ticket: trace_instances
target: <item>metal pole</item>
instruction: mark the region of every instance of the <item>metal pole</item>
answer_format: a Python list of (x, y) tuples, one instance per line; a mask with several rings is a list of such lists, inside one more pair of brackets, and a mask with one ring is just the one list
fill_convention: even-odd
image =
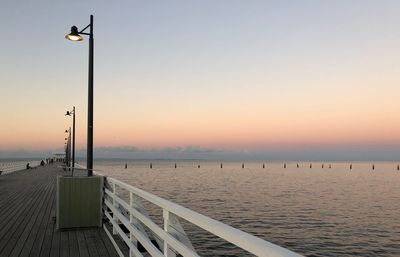
[(93, 24), (93, 14), (90, 17), (90, 27), (89, 50), (89, 63), (88, 86), (88, 128), (87, 135), (87, 162), (88, 176), (93, 176), (93, 73), (94, 53)]
[(72, 151), (72, 177), (73, 175), (75, 164), (75, 105), (73, 108), (73, 134)]
[(68, 142), (65, 142), (65, 155), (64, 162), (67, 167), (68, 161)]
[(72, 152), (71, 145), (71, 126), (69, 129), (69, 167), (71, 167), (71, 150)]
[(68, 167), (68, 150), (69, 152), (68, 147), (68, 138), (67, 136), (66, 144), (66, 148), (65, 161), (66, 167)]

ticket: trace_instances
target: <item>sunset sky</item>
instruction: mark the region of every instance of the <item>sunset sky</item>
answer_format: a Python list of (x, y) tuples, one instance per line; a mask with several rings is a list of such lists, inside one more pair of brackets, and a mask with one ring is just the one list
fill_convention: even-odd
[(227, 1), (43, 1), (5, 1), (0, 3), (1, 42), (0, 53), (0, 157), (9, 157), (18, 152), (48, 152), (61, 150), (64, 143), (64, 130), (70, 126), (72, 119), (64, 116), (66, 110), (77, 107), (77, 149), (84, 149), (86, 144), (88, 40), (71, 42), (64, 38), (72, 25), (82, 28), (89, 23), (89, 15), (94, 14), (95, 62), (94, 144), (96, 148), (113, 150), (130, 149), (133, 158), (136, 151), (156, 151), (162, 158), (163, 149), (180, 149), (179, 151), (239, 153), (268, 158), (316, 158), (325, 150), (324, 159), (354, 154), (354, 158), (393, 159), (400, 154), (400, 1)]

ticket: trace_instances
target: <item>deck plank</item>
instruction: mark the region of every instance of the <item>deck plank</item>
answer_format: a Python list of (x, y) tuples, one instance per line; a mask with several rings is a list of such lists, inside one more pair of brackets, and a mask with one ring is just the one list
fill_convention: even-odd
[(8, 256), (10, 252), (14, 247), (23, 231), (23, 229), (27, 221), (27, 217), (31, 216), (36, 209), (35, 207), (39, 204), (41, 196), (42, 196), (42, 192), (38, 191), (37, 194), (32, 195), (29, 197), (27, 197), (27, 204), (21, 204), (20, 207), (23, 210), (20, 212), (16, 212), (3, 229), (0, 233), (0, 239), (1, 237), (0, 246), (0, 255)]
[[(53, 237), (53, 233), (55, 229), (55, 222), (52, 218), (55, 212), (53, 208), (50, 215), (50, 219), (48, 223), (47, 227), (45, 231), (44, 240), (41, 247), (41, 250), (38, 256), (42, 257), (47, 257), (50, 255), (51, 245)], [(55, 207), (55, 203), (53, 203), (54, 208)]]
[(77, 239), (78, 243), (79, 251), (81, 257), (90, 257), (86, 242), (84, 234), (82, 230), (78, 230), (76, 234), (77, 235)]
[(60, 244), (61, 234), (60, 232), (56, 233), (55, 234), (53, 229), (53, 236), (51, 246), (50, 253), (50, 257), (59, 257), (60, 255)]
[(93, 228), (89, 229), (86, 229), (82, 232), (84, 232), (85, 239), (87, 244), (87, 246), (89, 253), (90, 256), (99, 256), (99, 254), (96, 245), (94, 233), (95, 229), (91, 229)]
[[(30, 251), (29, 256), (32, 257), (39, 257), (40, 253), (46, 233), (47, 228), (52, 221), (51, 218), (51, 212), (54, 207), (55, 203), (55, 196), (53, 193), (53, 196), (49, 203), (49, 207), (43, 218), (43, 220), (41, 226), (40, 226), (35, 239), (34, 238), (34, 243)], [(22, 254), (21, 252), (21, 256), (27, 256), (27, 252), (23, 252)]]
[(76, 231), (75, 231), (71, 230), (73, 231), (68, 231), (69, 235), (69, 256), (74, 257), (78, 257), (80, 256), (79, 253), (78, 243), (76, 233)]
[(25, 226), (21, 235), (13, 250), (10, 255), (10, 257), (18, 257), (22, 251), (25, 247), (30, 248), (29, 244), (30, 245), (33, 243), (32, 240), (29, 240), (30, 234), (34, 238), (37, 232), (43, 216), (46, 210), (49, 200), (53, 194), (52, 193), (52, 184), (49, 184), (44, 193), (43, 200), (39, 204), (39, 206), (36, 206), (34, 215), (33, 215)]
[(112, 243), (108, 237), (108, 236), (104, 230), (102, 232), (98, 234), (98, 237), (102, 240), (105, 247), (106, 247), (107, 251), (108, 252), (110, 256), (115, 257), (119, 257), (118, 253), (116, 252)]
[(117, 257), (118, 255), (109, 239), (102, 228), (93, 228), (62, 230), (57, 230), (55, 225), (56, 191), (56, 176), (64, 173), (55, 165), (49, 165), (32, 170), (24, 170), (0, 176), (0, 256), (21, 257), (89, 257), (97, 256), (104, 257)]
[(97, 229), (102, 231), (97, 231), (93, 232), (94, 240), (96, 247), (98, 251), (98, 256), (100, 257), (104, 257), (109, 256), (109, 253), (106, 247), (101, 238), (101, 235), (99, 235), (103, 232), (104, 233), (103, 229), (101, 228)]
[[(10, 222), (14, 219), (16, 219), (20, 212), (24, 207), (23, 205), (27, 203), (26, 198), (30, 196), (34, 196), (41, 188), (40, 184), (38, 186), (26, 191), (21, 190), (21, 193), (19, 197), (15, 198), (10, 202), (2, 206), (3, 207), (1, 212), (0, 219), (0, 240), (2, 235), (2, 231), (6, 229), (6, 225), (11, 223)], [(8, 197), (6, 196), (1, 196), (4, 197)]]
[(60, 247), (60, 257), (69, 257), (69, 235), (68, 231), (61, 231), (60, 234), (61, 234)]

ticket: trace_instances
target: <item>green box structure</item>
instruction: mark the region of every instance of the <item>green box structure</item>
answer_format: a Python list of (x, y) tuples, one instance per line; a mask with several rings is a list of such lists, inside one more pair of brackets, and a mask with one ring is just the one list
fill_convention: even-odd
[(102, 176), (82, 177), (71, 177), (57, 176), (57, 229), (88, 227), (100, 227), (102, 224), (102, 211), (103, 189), (103, 185), (104, 181)]

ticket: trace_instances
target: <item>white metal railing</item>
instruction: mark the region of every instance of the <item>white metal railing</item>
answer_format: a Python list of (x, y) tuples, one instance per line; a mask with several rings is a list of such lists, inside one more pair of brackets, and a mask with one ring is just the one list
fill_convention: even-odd
[(29, 163), (30, 167), (34, 168), (40, 165), (40, 161), (39, 160), (36, 160), (32, 161), (18, 161), (4, 162), (0, 162), (0, 175), (3, 175), (17, 171), (18, 171), (26, 169), (27, 163)]
[[(118, 247), (111, 234), (119, 235), (129, 248), (130, 252), (129, 256), (143, 256), (138, 247), (138, 241), (151, 256), (160, 256), (174, 257), (178, 255), (192, 257), (199, 256), (193, 247), (178, 219), (181, 218), (196, 226), (205, 230), (231, 243), (248, 252), (257, 256), (274, 257), (299, 257), (300, 255), (283, 248), (203, 215), (142, 190), (110, 177), (105, 177), (104, 190), (104, 214), (107, 219), (112, 225), (112, 233), (108, 230), (106, 225), (103, 226), (117, 250), (120, 256), (124, 256), (122, 252)], [(164, 227), (162, 228), (152, 221), (143, 206), (142, 200), (145, 200), (153, 204), (162, 209), (163, 213), (163, 217)], [(129, 203), (120, 197), (122, 189), (129, 193)], [(154, 238), (160, 248), (157, 248), (150, 238)], [(130, 232), (124, 232), (121, 225), (122, 225)]]

